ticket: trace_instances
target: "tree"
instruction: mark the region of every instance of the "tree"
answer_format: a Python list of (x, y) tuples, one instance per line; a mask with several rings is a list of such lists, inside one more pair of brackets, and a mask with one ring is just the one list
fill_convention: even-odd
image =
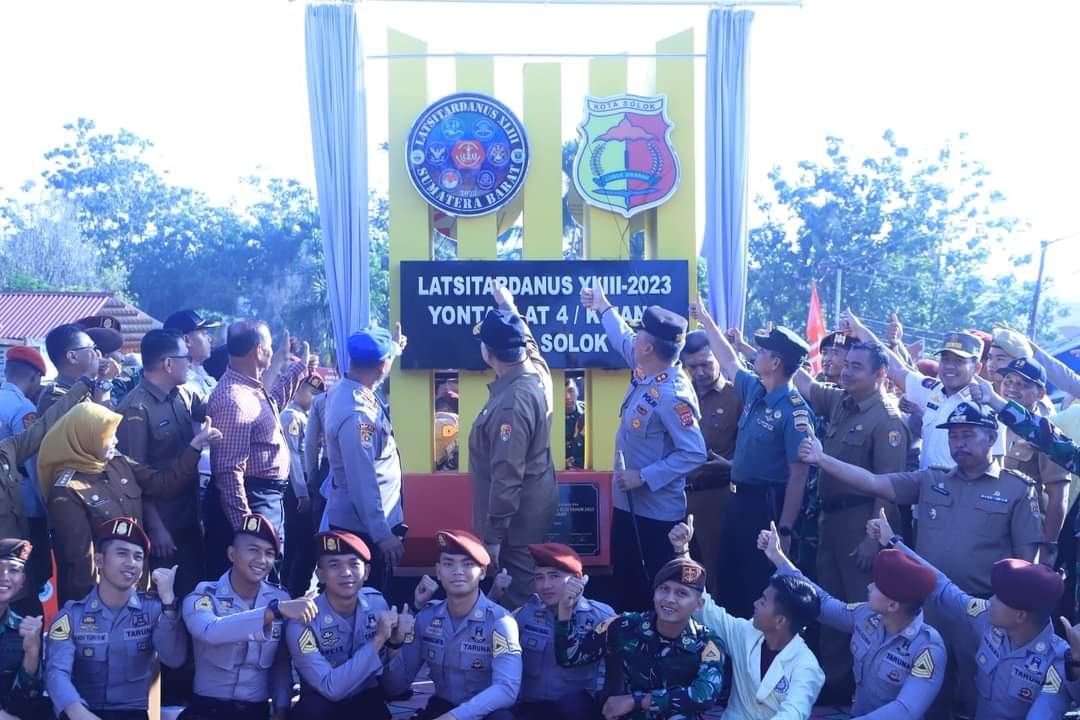
[[(811, 280), (817, 282), (820, 295), (829, 304), (835, 293), (838, 269), (842, 276), (841, 303), (872, 320), (884, 320), (896, 309), (907, 327), (919, 334), (935, 335), (959, 328), (988, 328), (997, 321), (1024, 328), (1034, 283), (1018, 281), (1011, 271), (995, 278), (984, 277), (984, 264), (1019, 225), (1019, 220), (1001, 213), (1002, 194), (987, 187), (988, 169), (962, 152), (963, 134), (956, 145), (947, 144), (932, 158), (913, 158), (889, 130), (884, 135), (885, 153), (856, 161), (845, 155), (843, 139), (827, 137), (825, 160), (800, 162), (796, 178), (775, 167), (769, 174), (774, 196), (756, 200), (765, 222), (750, 231), (747, 328), (758, 328), (770, 320), (802, 330), (805, 325)], [(1048, 333), (1056, 303), (1048, 301), (1041, 316), (1040, 334)], [(1031, 261), (1029, 255), (1011, 258), (1014, 271)]]

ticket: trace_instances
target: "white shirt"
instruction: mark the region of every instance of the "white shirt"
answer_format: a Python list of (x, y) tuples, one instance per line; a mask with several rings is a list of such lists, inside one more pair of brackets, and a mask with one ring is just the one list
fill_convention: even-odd
[[(188, 367), (187, 378), (184, 386), (200, 397), (204, 402), (208, 400), (211, 393), (218, 382), (206, 372), (202, 365)], [(202, 448), (198, 467), (199, 475), (208, 477), (211, 475), (210, 456), (210, 447), (207, 445)], [(201, 425), (195, 422), (195, 433), (199, 432)]]
[[(956, 466), (949, 449), (947, 429), (938, 429), (936, 425), (943, 424), (961, 402), (975, 403), (971, 398), (969, 387), (965, 387), (951, 395), (946, 395), (944, 386), (940, 380), (923, 375), (915, 371), (909, 371), (905, 378), (905, 396), (909, 401), (923, 409), (922, 422), (922, 448), (920, 456), (920, 469), (935, 468), (951, 469)], [(999, 423), (998, 434), (993, 450), (994, 456), (1005, 456), (1005, 445), (1006, 427)]]
[(733, 668), (733, 685), (728, 705), (722, 716), (723, 720), (808, 720), (811, 716), (813, 705), (825, 682), (825, 676), (815, 657), (800, 636), (796, 635), (774, 659), (763, 678), (760, 671), (764, 634), (752, 626), (752, 621), (731, 616), (704, 591), (704, 607), (694, 617), (720, 636), (732, 658)]

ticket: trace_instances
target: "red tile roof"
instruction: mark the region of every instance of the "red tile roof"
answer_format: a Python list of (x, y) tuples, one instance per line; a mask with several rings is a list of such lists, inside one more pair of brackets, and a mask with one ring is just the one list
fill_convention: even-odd
[(124, 338), (123, 352), (138, 352), (142, 336), (151, 329), (160, 328), (161, 323), (137, 308), (108, 292), (0, 292), (0, 337), (24, 340), (42, 340), (51, 328), (92, 315), (104, 315), (116, 318), (120, 323)]

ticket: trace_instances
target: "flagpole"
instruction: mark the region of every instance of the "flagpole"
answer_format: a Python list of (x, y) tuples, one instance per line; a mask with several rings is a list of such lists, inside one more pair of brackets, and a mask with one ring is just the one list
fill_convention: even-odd
[(841, 321), (842, 310), (841, 306), (842, 292), (842, 266), (838, 266), (836, 276), (835, 301), (835, 320), (834, 329), (840, 329)]

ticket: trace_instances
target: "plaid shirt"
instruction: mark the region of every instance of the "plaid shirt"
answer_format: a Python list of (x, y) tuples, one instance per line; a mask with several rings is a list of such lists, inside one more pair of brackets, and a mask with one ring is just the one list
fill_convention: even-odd
[(261, 382), (231, 369), (227, 370), (210, 396), (207, 412), (223, 436), (221, 441), (211, 447), (211, 467), (225, 514), (234, 529), (240, 526), (242, 516), (249, 512), (244, 481), (245, 477), (287, 481), (290, 469), (290, 454), (279, 419), (280, 408), (284, 407), (308, 374), (305, 363), (296, 362), (282, 370), (269, 393)]

